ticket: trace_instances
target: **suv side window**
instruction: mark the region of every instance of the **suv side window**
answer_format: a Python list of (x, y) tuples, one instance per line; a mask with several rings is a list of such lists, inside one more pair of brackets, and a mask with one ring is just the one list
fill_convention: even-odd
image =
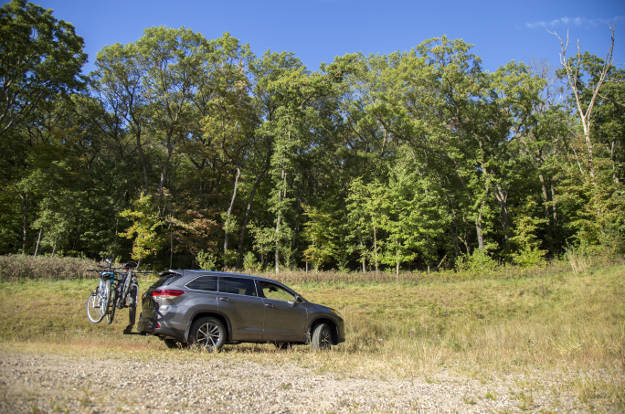
[(188, 283), (187, 283), (186, 287), (190, 289), (194, 289), (208, 291), (217, 291), (217, 277), (213, 276), (201, 276)]
[(262, 292), (265, 298), (269, 299), (282, 301), (289, 302), (294, 302), (296, 299), (292, 294), (280, 286), (275, 284), (262, 281), (260, 284)]
[(250, 279), (227, 277), (221, 277), (219, 281), (219, 291), (225, 293), (231, 293), (252, 296), (257, 296), (254, 280)]

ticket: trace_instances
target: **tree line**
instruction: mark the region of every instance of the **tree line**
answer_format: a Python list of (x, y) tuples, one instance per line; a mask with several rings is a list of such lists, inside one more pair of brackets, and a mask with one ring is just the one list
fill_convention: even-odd
[(625, 250), (625, 71), (612, 65), (613, 33), (605, 59), (579, 51), (567, 57), (567, 40), (561, 43), (562, 67), (555, 72), (512, 61), (493, 72), (485, 71), (469, 43), (443, 36), (425, 41), (410, 50), (383, 55), (345, 54), (311, 72), (292, 52), (253, 54), (248, 45), (227, 34), (211, 41), (189, 29), (148, 28), (137, 42), (107, 46), (97, 54), (93, 73), (80, 74), (86, 60), (82, 40), (71, 25), (53, 16), (52, 12), (24, 0), (14, 0), (0, 9), (0, 152), (0, 253), (44, 254), (137, 259), (155, 266), (202, 267), (347, 269), (356, 270), (453, 268), (471, 265), (490, 266), (499, 263), (538, 264), (571, 248), (598, 249), (621, 255)]

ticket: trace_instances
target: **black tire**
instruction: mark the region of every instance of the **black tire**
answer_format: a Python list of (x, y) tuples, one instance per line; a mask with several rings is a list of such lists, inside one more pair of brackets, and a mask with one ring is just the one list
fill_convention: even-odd
[(220, 320), (212, 317), (203, 317), (194, 322), (190, 330), (189, 343), (195, 346), (210, 352), (219, 351), (224, 345), (226, 338), (226, 329)]
[(127, 329), (132, 329), (135, 323), (136, 319), (136, 307), (138, 299), (138, 287), (134, 284), (130, 289), (128, 294), (130, 298), (129, 311), (129, 324)]
[(331, 327), (326, 323), (321, 323), (316, 325), (313, 331), (311, 344), (313, 350), (329, 350), (332, 345), (332, 336)]
[(107, 324), (111, 324), (113, 322), (116, 308), (116, 304), (118, 297), (117, 289), (110, 286), (111, 281), (106, 281), (109, 286), (109, 290), (110, 294), (107, 309), (106, 316), (106, 320)]

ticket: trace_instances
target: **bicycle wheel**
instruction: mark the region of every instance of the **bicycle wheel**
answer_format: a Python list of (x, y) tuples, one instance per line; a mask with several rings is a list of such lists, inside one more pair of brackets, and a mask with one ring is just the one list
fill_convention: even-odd
[(96, 292), (92, 292), (89, 296), (86, 303), (86, 311), (89, 321), (95, 324), (99, 323), (103, 318), (105, 314), (105, 310), (100, 306), (101, 304), (100, 298)]
[(107, 280), (108, 291), (110, 292), (108, 301), (107, 305), (106, 320), (107, 324), (111, 324), (113, 322), (116, 308), (116, 303), (118, 298), (117, 289), (113, 288), (111, 290), (111, 282)]

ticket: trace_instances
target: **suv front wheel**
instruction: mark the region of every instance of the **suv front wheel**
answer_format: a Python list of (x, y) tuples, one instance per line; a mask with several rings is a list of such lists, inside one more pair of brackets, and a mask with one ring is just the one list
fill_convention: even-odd
[(190, 332), (189, 342), (194, 345), (202, 348), (208, 351), (219, 351), (224, 344), (226, 335), (226, 329), (221, 321), (212, 317), (202, 317), (195, 321), (192, 326)]
[(312, 350), (330, 350), (332, 343), (332, 335), (330, 326), (326, 323), (321, 323), (315, 327), (312, 336)]

